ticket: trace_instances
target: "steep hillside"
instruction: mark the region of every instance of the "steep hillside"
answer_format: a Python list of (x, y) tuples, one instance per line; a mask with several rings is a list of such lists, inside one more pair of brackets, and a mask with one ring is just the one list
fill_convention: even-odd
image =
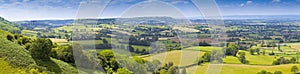
[(19, 66), (23, 66), (25, 67), (30, 65), (31, 64), (35, 64), (35, 62), (32, 58), (30, 54), (27, 50), (17, 43), (15, 42), (10, 41), (6, 39), (6, 36), (10, 34), (11, 33), (1, 30), (0, 31), (0, 42), (1, 40), (0, 44), (1, 48), (0, 46), (0, 56), (1, 58), (5, 58), (5, 60), (9, 63), (13, 65)]
[(56, 73), (61, 74), (72, 74), (77, 73), (77, 69), (73, 66), (68, 63), (52, 58), (51, 59), (51, 60), (46, 61), (42, 61), (38, 58), (33, 58), (31, 52), (28, 51), (26, 47), (29, 45), (25, 44), (29, 42), (31, 46), (31, 42), (33, 41), (37, 38), (33, 38), (15, 34), (11, 34), (18, 32), (15, 30), (20, 30), (17, 26), (13, 25), (8, 21), (2, 18), (0, 18), (0, 65), (0, 73), (7, 73), (11, 74), (27, 73), (32, 71), (39, 72), (53, 73), (56, 74)]
[(8, 21), (1, 17), (0, 18), (0, 29), (13, 33), (21, 33), (21, 31), (19, 26)]

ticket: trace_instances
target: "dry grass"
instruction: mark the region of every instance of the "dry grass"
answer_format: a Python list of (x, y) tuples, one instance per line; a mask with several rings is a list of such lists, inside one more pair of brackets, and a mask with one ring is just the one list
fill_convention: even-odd
[(55, 43), (64, 43), (69, 42), (65, 39), (60, 39), (54, 38), (50, 38), (51, 41)]
[(173, 27), (173, 29), (177, 29), (184, 32), (199, 32), (199, 30), (190, 28), (180, 27)]
[(158, 60), (162, 62), (162, 64), (164, 64), (169, 62), (173, 62), (175, 64), (173, 65), (184, 66), (189, 65), (195, 63), (197, 58), (202, 56), (205, 52), (196, 51), (182, 50), (175, 50), (173, 51), (168, 52), (164, 53), (161, 53), (150, 56), (145, 57), (143, 58), (149, 61), (156, 60)]

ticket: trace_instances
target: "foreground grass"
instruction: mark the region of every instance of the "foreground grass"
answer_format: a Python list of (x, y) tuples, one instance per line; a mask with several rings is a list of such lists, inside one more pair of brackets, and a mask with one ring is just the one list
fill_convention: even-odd
[(77, 69), (73, 66), (63, 61), (52, 58), (51, 59), (58, 67), (61, 71), (62, 74), (71, 74), (78, 73)]
[(4, 59), (0, 58), (0, 73), (7, 73), (16, 74), (21, 71), (25, 71), (25, 69), (17, 68), (10, 65), (9, 64), (8, 62), (4, 61)]

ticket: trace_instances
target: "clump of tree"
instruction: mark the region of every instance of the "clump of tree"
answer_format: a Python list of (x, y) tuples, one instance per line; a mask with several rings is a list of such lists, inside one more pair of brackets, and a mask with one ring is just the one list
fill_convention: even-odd
[(14, 39), (14, 36), (9, 34), (8, 36), (7, 34), (7, 39), (11, 41), (15, 40)]
[(156, 71), (155, 70), (154, 74), (179, 74), (180, 72), (179, 71), (179, 67), (178, 66), (174, 66), (173, 62), (170, 62), (161, 67)]
[(34, 40), (32, 44), (29, 49), (29, 51), (30, 51), (33, 58), (43, 60), (50, 60), (49, 55), (50, 51), (51, 53), (52, 45), (52, 41), (49, 39), (45, 39), (39, 38), (35, 40)]
[(17, 34), (15, 35), (8, 34), (7, 37), (6, 35), (7, 40), (14, 42), (16, 42), (20, 45), (22, 45), (25, 49), (29, 50), (29, 46), (30, 47), (32, 43), (32, 39), (29, 38), (22, 35)]
[(229, 43), (225, 49), (226, 49), (226, 55), (235, 56), (236, 56), (236, 55), (238, 52), (240, 47), (237, 45), (233, 43)]
[(266, 71), (267, 70), (263, 70), (257, 73), (260, 74), (284, 74), (280, 71), (275, 71), (274, 73)]
[(247, 59), (246, 61), (245, 52), (239, 52), (238, 54), (239, 56), (238, 57), (240, 62), (244, 64), (248, 64), (249, 62)]
[(257, 73), (258, 74), (272, 74), (272, 73), (265, 70), (263, 70)]
[(56, 58), (63, 61), (70, 63), (73, 63), (74, 65), (75, 61), (73, 55), (73, 46), (71, 45), (67, 45), (65, 46), (57, 46), (57, 47), (52, 49), (51, 52), (51, 57)]
[(147, 71), (155, 73), (153, 72), (157, 71), (161, 66), (160, 67), (161, 62), (158, 60), (154, 60), (151, 62), (147, 62), (146, 61), (145, 66), (147, 70)]
[(198, 58), (196, 62), (197, 62), (198, 65), (200, 65), (205, 62), (212, 62), (219, 63), (223, 62), (224, 54), (225, 53), (221, 50), (213, 50), (212, 52), (208, 52), (204, 53), (204, 55), (202, 57)]
[(292, 72), (296, 74), (299, 70), (297, 66), (292, 66), (291, 71)]
[(260, 55), (260, 49), (256, 48), (252, 49), (250, 49), (250, 54), (253, 55), (256, 53), (258, 55)]
[(296, 63), (297, 61), (298, 60), (294, 57), (290, 58), (292, 59), (287, 59), (283, 57), (281, 57), (279, 58), (274, 61), (273, 60), (273, 65), (287, 64), (292, 63)]
[(280, 71), (275, 71), (274, 74), (284, 74)]

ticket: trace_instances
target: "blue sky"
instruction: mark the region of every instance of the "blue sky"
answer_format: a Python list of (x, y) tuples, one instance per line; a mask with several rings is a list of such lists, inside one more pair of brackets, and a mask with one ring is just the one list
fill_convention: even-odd
[[(78, 8), (79, 7), (81, 2), (85, 2), (88, 0), (0, 0), (0, 16), (5, 18), (11, 21), (30, 20), (34, 20), (57, 19), (74, 19), (76, 16)], [(217, 6), (219, 7), (221, 14), (225, 16), (230, 15), (300, 15), (300, 0), (216, 0)], [(134, 5), (145, 0), (113, 0), (110, 5), (106, 8), (104, 14), (103, 12), (103, 17), (120, 17), (125, 10), (133, 5)], [(195, 17), (202, 16), (199, 14), (201, 14), (196, 8), (192, 1), (184, 0), (159, 0), (166, 3), (172, 5), (177, 8), (182, 12), (184, 16), (189, 17)], [(158, 10), (167, 10), (163, 8), (165, 7), (157, 7)], [(102, 0), (97, 0), (100, 1), (104, 1)], [(96, 10), (92, 10), (90, 11), (94, 11)], [(135, 11), (138, 12), (140, 11)]]

